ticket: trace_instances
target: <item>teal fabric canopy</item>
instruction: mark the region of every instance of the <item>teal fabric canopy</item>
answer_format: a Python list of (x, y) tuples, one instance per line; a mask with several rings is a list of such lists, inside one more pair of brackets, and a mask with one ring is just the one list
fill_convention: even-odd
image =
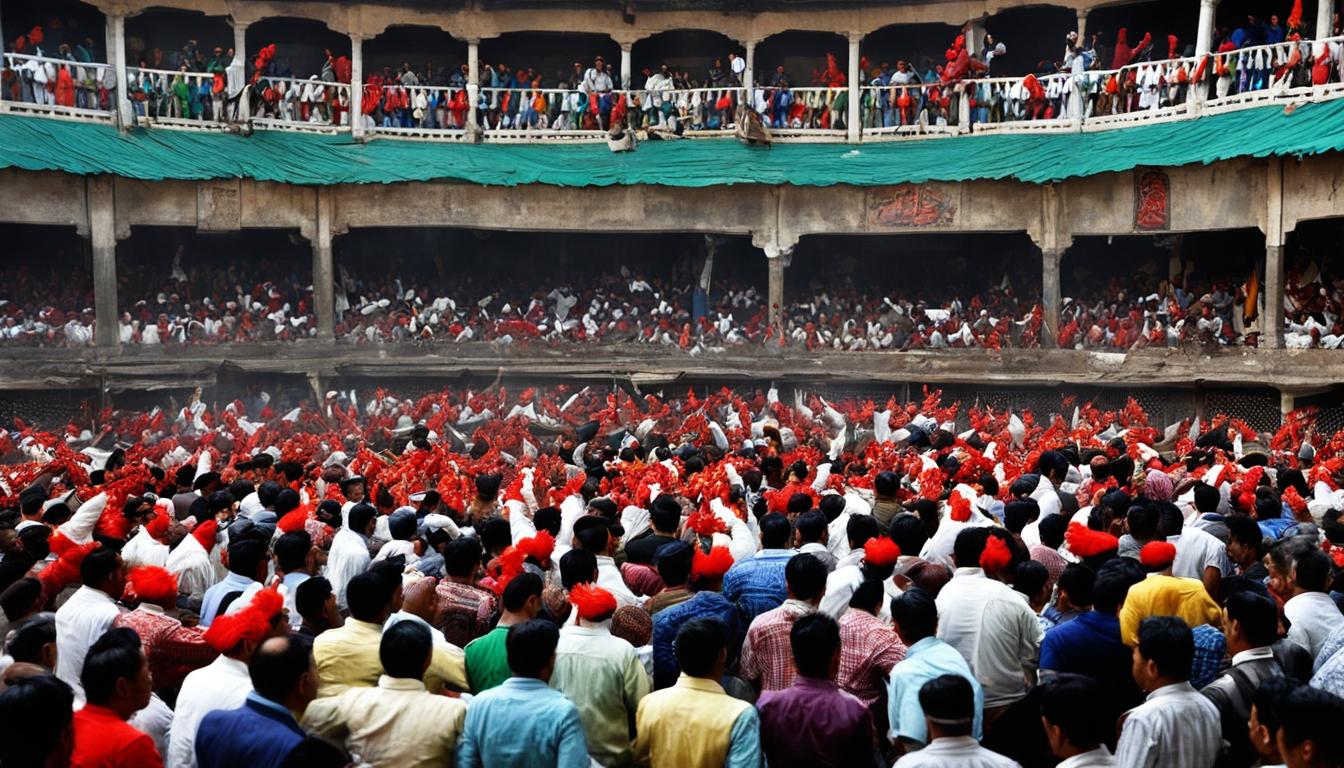
[(545, 184), (570, 187), (648, 184), (683, 187), (741, 184), (824, 186), (835, 184), (874, 186), (931, 181), (1006, 179), (1042, 183), (1142, 166), (1176, 166), (1248, 156), (1307, 155), (1344, 149), (1344, 99), (1287, 109), (1269, 106), (1180, 121), (1085, 133), (973, 135), (953, 138), (863, 143), (777, 143), (771, 148), (748, 146), (732, 138), (644, 142), (633, 152), (612, 154), (603, 143), (470, 144), (386, 139), (357, 142), (348, 137), (261, 130), (248, 137), (219, 133), (142, 128), (122, 135), (113, 126), (13, 115), (0, 116), (0, 167), (88, 174), (110, 174), (143, 180), (241, 178), (306, 185), (357, 184), (442, 180), (489, 185)]

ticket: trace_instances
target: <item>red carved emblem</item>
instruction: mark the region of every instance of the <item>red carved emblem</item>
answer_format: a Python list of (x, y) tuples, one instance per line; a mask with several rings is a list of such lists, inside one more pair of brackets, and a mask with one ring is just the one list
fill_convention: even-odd
[(875, 194), (869, 210), (871, 224), (886, 227), (925, 227), (951, 224), (954, 220), (957, 206), (936, 189), (926, 185), (899, 185)]
[(1154, 170), (1146, 170), (1138, 173), (1136, 177), (1135, 220), (1135, 229), (1142, 231), (1157, 231), (1170, 229), (1169, 198), (1169, 179), (1165, 172)]

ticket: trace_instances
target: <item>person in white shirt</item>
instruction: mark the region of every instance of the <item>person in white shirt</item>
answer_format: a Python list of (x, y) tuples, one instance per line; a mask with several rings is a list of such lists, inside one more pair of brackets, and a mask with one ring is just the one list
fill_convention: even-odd
[(1344, 616), (1327, 592), (1332, 572), (1332, 564), (1329, 556), (1320, 550), (1313, 547), (1293, 559), (1291, 595), (1283, 607), (1283, 616), (1290, 623), (1287, 639), (1297, 643), (1308, 650), (1314, 659), (1318, 656), (1325, 641), (1336, 628), (1344, 624)]
[(1123, 768), (1152, 768), (1156, 766), (1212, 766), (1221, 752), (1223, 743), (1219, 710), (1211, 700), (1196, 691), (1188, 682), (1194, 654), (1194, 639), (1190, 628), (1178, 617), (1165, 616), (1145, 618), (1139, 627), (1138, 640), (1133, 652), (1133, 676), (1140, 689), (1148, 693), (1145, 702), (1125, 714), (1114, 763)]
[(346, 609), (346, 587), (353, 577), (367, 570), (372, 560), (368, 542), (375, 526), (376, 508), (361, 502), (350, 509), (347, 525), (339, 529), (334, 535), (328, 557), (325, 575), (331, 584), (340, 608)]
[(1176, 545), (1177, 551), (1172, 570), (1174, 576), (1202, 580), (1210, 594), (1215, 597), (1220, 594), (1220, 586), (1223, 578), (1234, 574), (1233, 565), (1226, 552), (1226, 544), (1205, 530), (1186, 524), (1178, 536), (1170, 536), (1167, 540)]
[(1109, 726), (1105, 719), (1096, 717), (1095, 704), (1103, 695), (1100, 684), (1094, 679), (1081, 674), (1061, 673), (1041, 683), (1038, 693), (1044, 730), (1052, 753), (1062, 761), (1057, 765), (1061, 768), (1104, 768), (1115, 765), (1114, 757), (1104, 744)]
[(879, 534), (879, 523), (870, 515), (852, 516), (846, 528), (846, 536), (850, 551), (838, 560), (835, 567), (827, 577), (827, 581), (819, 611), (837, 619), (848, 609), (850, 598), (863, 580), (862, 566), (864, 557), (864, 545)]
[(1034, 680), (1043, 632), (1036, 616), (1023, 598), (1005, 583), (989, 577), (979, 564), (992, 531), (984, 527), (971, 527), (960, 532), (955, 542), (953, 555), (956, 566), (952, 580), (942, 589), (936, 600), (940, 620), (936, 636), (960, 652), (984, 687), (984, 705), (987, 724), (1005, 708), (1027, 694), (1026, 677)]
[(1020, 768), (1016, 761), (982, 747), (971, 734), (974, 720), (974, 693), (970, 682), (962, 676), (949, 674), (933, 678), (922, 686), (919, 693), (919, 703), (925, 714), (929, 743), (924, 748), (901, 757), (895, 764), (896, 768), (944, 768), (951, 765), (960, 768)]
[(57, 644), (56, 676), (72, 688), (77, 706), (82, 705), (84, 698), (80, 679), (87, 650), (109, 629), (122, 611), (115, 600), (123, 594), (128, 569), (117, 551), (100, 546), (85, 556), (80, 566), (81, 586), (55, 613)]
[(586, 550), (595, 556), (598, 569), (597, 585), (610, 592), (617, 600), (619, 606), (642, 606), (642, 600), (635, 595), (625, 583), (610, 553), (616, 541), (611, 535), (605, 519), (594, 514), (579, 518), (574, 525), (573, 548)]

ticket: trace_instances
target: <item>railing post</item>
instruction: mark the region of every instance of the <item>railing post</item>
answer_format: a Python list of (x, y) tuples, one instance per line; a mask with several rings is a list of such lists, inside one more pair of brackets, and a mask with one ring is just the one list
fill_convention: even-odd
[(115, 351), (120, 349), (120, 340), (118, 316), (116, 248), (117, 242), (114, 190), (114, 177), (106, 175), (86, 176), (86, 198), (89, 235), (92, 248), (92, 260), (95, 318), (95, 344), (99, 349)]
[(365, 126), (363, 122), (363, 84), (362, 37), (351, 33), (351, 91), (349, 109), (351, 134), (353, 139), (361, 139), (365, 134)]
[(469, 105), (467, 125), (468, 129), (476, 129), (478, 124), (479, 74), (479, 39), (473, 38), (467, 40), (468, 46), (468, 68), (467, 91)]
[(124, 15), (113, 15), (106, 18), (106, 42), (108, 57), (108, 63), (113, 69), (116, 83), (113, 97), (113, 110), (117, 115), (122, 130), (128, 130), (136, 124), (127, 89), (128, 85), (125, 48)]
[(847, 140), (850, 144), (859, 142), (861, 137), (860, 114), (861, 92), (860, 86), (861, 76), (859, 63), (860, 59), (860, 43), (864, 35), (859, 32), (849, 32), (848, 37), (849, 44), (847, 110), (846, 126), (847, 132)]
[(1200, 7), (1196, 46), (1196, 56), (1202, 56), (1210, 52), (1213, 38), (1218, 0), (1200, 0)]

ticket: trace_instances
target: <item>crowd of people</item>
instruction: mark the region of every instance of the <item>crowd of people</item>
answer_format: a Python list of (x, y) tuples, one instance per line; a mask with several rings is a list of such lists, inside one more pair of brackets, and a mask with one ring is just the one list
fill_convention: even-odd
[(335, 392), (280, 414), (264, 392), (210, 407), (198, 391), (181, 409), (102, 413), (94, 427), (45, 430), (17, 422), (1, 436), (0, 511), (0, 718), (12, 731), (0, 744), (4, 765), (194, 766), (579, 766), (792, 765), (1332, 766), (1344, 764), (1343, 712), (1344, 437), (1315, 433), (1315, 410), (1293, 411), (1275, 433), (1257, 433), (1233, 415), (1154, 426), (1133, 399), (1119, 412), (1066, 402), (1061, 413), (1034, 415), (947, 404), (933, 391), (917, 402), (828, 401), (813, 394), (720, 390), (669, 398), (593, 388), (509, 391), (498, 380), (482, 391), (437, 391), (417, 399)]

